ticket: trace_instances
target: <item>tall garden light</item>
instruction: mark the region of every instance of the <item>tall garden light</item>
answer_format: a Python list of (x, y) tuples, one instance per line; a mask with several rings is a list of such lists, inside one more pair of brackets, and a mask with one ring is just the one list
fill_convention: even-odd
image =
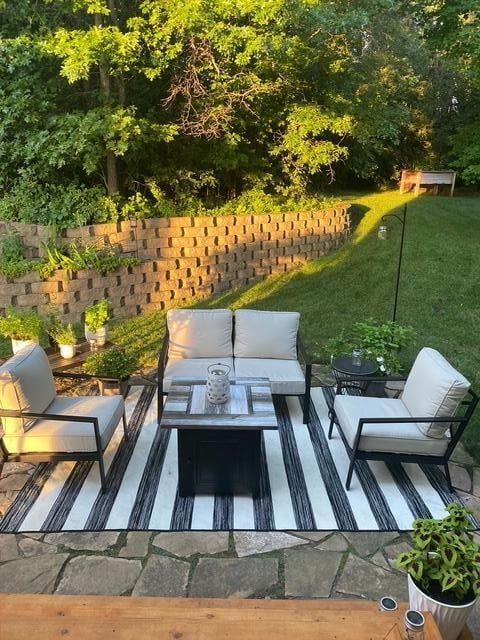
[[(382, 216), (381, 221), (386, 221), (387, 218), (395, 218), (401, 223), (402, 229), (399, 253), (396, 281), (394, 304), (392, 321), (396, 322), (396, 317), (399, 289), (403, 250), (405, 233), (407, 206), (405, 203), (402, 215), (393, 214), (389, 214)], [(383, 224), (378, 227), (378, 239), (383, 241), (387, 239), (388, 230), (387, 225)]]

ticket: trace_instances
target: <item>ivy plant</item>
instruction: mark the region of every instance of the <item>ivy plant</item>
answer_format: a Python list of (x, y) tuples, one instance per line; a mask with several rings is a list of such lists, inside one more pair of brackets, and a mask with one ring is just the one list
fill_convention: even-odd
[(412, 535), (413, 547), (410, 552), (400, 554), (396, 559), (396, 568), (405, 569), (414, 581), (426, 594), (449, 604), (465, 604), (480, 595), (480, 546), (474, 542), (469, 518), (472, 514), (469, 510), (452, 502), (446, 508), (448, 515), (442, 519), (419, 519), (414, 522)]

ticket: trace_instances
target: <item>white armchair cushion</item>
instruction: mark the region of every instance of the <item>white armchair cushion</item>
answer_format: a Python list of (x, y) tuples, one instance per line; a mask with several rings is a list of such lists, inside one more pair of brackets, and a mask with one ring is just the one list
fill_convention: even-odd
[(297, 360), (286, 360), (259, 358), (235, 358), (235, 376), (241, 378), (245, 377), (262, 378), (269, 378), (273, 394), (300, 395), (305, 393), (305, 379), (301, 368)]
[[(363, 451), (369, 451), (410, 454), (436, 455), (440, 456), (445, 453), (449, 440), (445, 435), (441, 438), (432, 438), (426, 435), (421, 431), (416, 423), (387, 423), (385, 424), (367, 424), (363, 426), (359, 449)], [(353, 447), (360, 418), (407, 418), (411, 416), (401, 399), (376, 398), (342, 395), (336, 395), (334, 403), (334, 409), (341, 428), (350, 447)]]
[(235, 330), (234, 353), (235, 357), (246, 358), (259, 358), (293, 360), (297, 360), (297, 338), (300, 316), (299, 312), (278, 312), (247, 310), (237, 310), (235, 314)]
[(230, 367), (231, 371), (229, 376), (233, 377), (234, 373), (234, 367), (233, 358), (195, 358), (191, 359), (179, 358), (173, 358), (169, 359), (164, 373), (163, 384), (163, 391), (168, 392), (170, 388), (173, 377), (188, 378), (207, 378), (207, 366), (218, 363), (224, 364)]
[[(469, 381), (455, 369), (449, 363), (439, 352), (431, 348), (425, 347), (419, 352), (406, 382), (402, 396), (402, 400), (412, 416), (419, 417), (443, 417), (454, 416), (459, 406), (470, 387)], [(436, 423), (420, 423), (419, 427), (424, 434), (434, 438), (442, 438), (449, 427), (449, 423)]]
[[(93, 424), (85, 422), (73, 422), (47, 419), (40, 419), (25, 433), (4, 436), (4, 442), (9, 453), (82, 452), (91, 452), (97, 449)], [(124, 409), (123, 396), (57, 397), (48, 408), (48, 412), (52, 414), (97, 417), (99, 422), (99, 430), (101, 438), (102, 450), (106, 448), (122, 416)]]
[[(29, 412), (44, 412), (56, 397), (56, 391), (52, 372), (46, 355), (43, 349), (35, 343), (24, 347), (0, 367), (0, 407), (7, 410)], [(24, 419), (1, 417), (5, 435), (20, 434), (29, 429), (35, 423), (35, 419)]]
[(172, 309), (167, 312), (167, 322), (169, 333), (169, 358), (219, 358), (232, 356), (232, 312), (227, 309), (212, 310), (182, 309)]

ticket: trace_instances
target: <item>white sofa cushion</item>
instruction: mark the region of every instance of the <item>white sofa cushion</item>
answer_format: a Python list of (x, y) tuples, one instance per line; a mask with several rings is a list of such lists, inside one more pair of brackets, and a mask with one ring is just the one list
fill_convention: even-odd
[(235, 314), (235, 327), (234, 356), (242, 358), (262, 358), (292, 360), (297, 360), (297, 350), (296, 346), (300, 315), (298, 312), (278, 312), (247, 310), (237, 310)]
[[(0, 367), (0, 408), (8, 410), (29, 412), (44, 412), (56, 396), (56, 391), (52, 372), (46, 355), (43, 349), (36, 344), (31, 344), (22, 349)], [(22, 433), (30, 428), (35, 423), (35, 419), (23, 419), (2, 417), (2, 422), (5, 434), (9, 435)]]
[[(425, 347), (419, 352), (406, 382), (402, 396), (402, 400), (412, 416), (417, 417), (439, 417), (454, 416), (459, 406), (470, 387), (469, 381), (455, 369), (449, 363), (439, 352), (431, 348)], [(442, 438), (449, 427), (449, 423), (420, 423), (419, 427), (425, 435), (435, 438)]]
[(301, 368), (297, 360), (288, 360), (257, 358), (235, 358), (234, 362), (235, 370), (235, 376), (240, 378), (244, 377), (265, 378), (269, 378), (273, 394), (284, 394), (299, 395), (305, 393), (305, 379)]
[(177, 358), (169, 359), (164, 373), (163, 384), (163, 391), (168, 393), (171, 383), (173, 377), (188, 378), (207, 378), (207, 368), (212, 364), (221, 363), (229, 366), (231, 370), (230, 375), (232, 378), (234, 374), (234, 363), (232, 358), (197, 358), (191, 359)]
[[(97, 450), (93, 424), (85, 422), (75, 422), (40, 419), (26, 433), (4, 436), (4, 442), (9, 453), (80, 452), (91, 452)], [(47, 410), (51, 414), (97, 417), (99, 421), (99, 429), (101, 437), (102, 449), (106, 448), (122, 416), (124, 405), (123, 396), (117, 396), (57, 397), (50, 405)]]
[(232, 321), (233, 315), (231, 311), (227, 309), (212, 310), (194, 309), (172, 309), (167, 312), (167, 322), (169, 333), (169, 358), (208, 358), (231, 357), (233, 352), (232, 341)]
[[(386, 424), (365, 424), (362, 430), (359, 449), (365, 451), (372, 451), (411, 454), (443, 455), (450, 440), (445, 436), (441, 438), (432, 438), (424, 434), (415, 423), (388, 423)], [(334, 409), (341, 428), (349, 445), (353, 447), (360, 418), (391, 418), (412, 417), (401, 399), (376, 398), (342, 395), (335, 395)]]

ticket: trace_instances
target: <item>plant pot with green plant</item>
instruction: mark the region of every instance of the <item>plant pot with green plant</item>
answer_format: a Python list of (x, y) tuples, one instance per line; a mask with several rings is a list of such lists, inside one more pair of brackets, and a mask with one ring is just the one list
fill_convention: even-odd
[(83, 370), (88, 374), (98, 378), (99, 390), (102, 395), (112, 395), (120, 393), (125, 396), (127, 385), (130, 375), (134, 372), (138, 365), (136, 357), (117, 348), (113, 348), (105, 351), (94, 353), (88, 358), (83, 365)]
[[(349, 329), (344, 330), (337, 336), (327, 342), (324, 349), (324, 354), (332, 359), (340, 356), (351, 357), (354, 350), (361, 350), (363, 358), (376, 363), (378, 367), (377, 376), (398, 374), (402, 372), (403, 367), (400, 354), (403, 349), (413, 343), (415, 335), (413, 328), (408, 326), (403, 326), (393, 322), (379, 322), (373, 319), (369, 319), (363, 322), (357, 322)], [(377, 383), (369, 386), (369, 395), (382, 395), (385, 384)]]
[(4, 316), (0, 318), (0, 335), (11, 339), (13, 353), (15, 354), (21, 349), (30, 344), (39, 343), (39, 339), (43, 328), (43, 322), (41, 317), (36, 313), (32, 311), (21, 311), (8, 307)]
[(103, 346), (106, 344), (108, 336), (108, 327), (107, 323), (111, 316), (111, 302), (108, 300), (103, 300), (95, 304), (87, 306), (85, 312), (85, 337), (88, 342), (95, 341), (96, 346)]
[(480, 546), (473, 541), (472, 526), (469, 517), (471, 513), (468, 509), (452, 502), (446, 508), (448, 515), (442, 519), (417, 519), (413, 524), (413, 549), (409, 552), (400, 554), (396, 559), (397, 568), (404, 569), (408, 572), (409, 604), (412, 609), (431, 612), (444, 640), (456, 640), (464, 627), (480, 593)]
[(49, 332), (50, 337), (58, 344), (61, 357), (67, 359), (72, 359), (75, 355), (77, 338), (71, 323), (67, 324), (58, 323), (51, 326)]

